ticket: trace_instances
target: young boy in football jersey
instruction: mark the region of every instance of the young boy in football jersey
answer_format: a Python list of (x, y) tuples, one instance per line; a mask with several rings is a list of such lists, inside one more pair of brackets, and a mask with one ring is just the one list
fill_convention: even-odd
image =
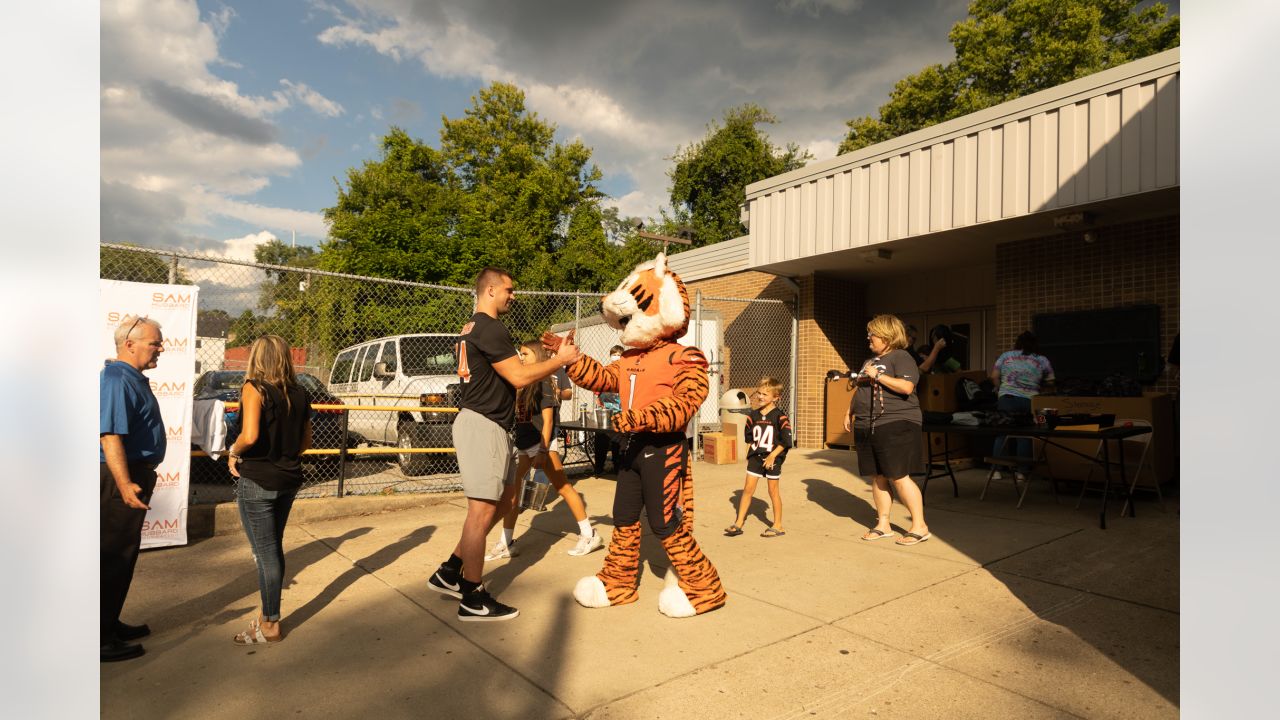
[(762, 533), (762, 537), (778, 537), (786, 534), (782, 525), (782, 506), (780, 490), (780, 472), (788, 449), (793, 445), (790, 420), (777, 406), (783, 387), (780, 381), (771, 377), (763, 377), (751, 398), (752, 406), (745, 429), (745, 441), (749, 444), (745, 482), (739, 504), (736, 522), (724, 530), (726, 536), (735, 536), (743, 534), (742, 526), (745, 522), (759, 477), (766, 477), (773, 511), (773, 523)]

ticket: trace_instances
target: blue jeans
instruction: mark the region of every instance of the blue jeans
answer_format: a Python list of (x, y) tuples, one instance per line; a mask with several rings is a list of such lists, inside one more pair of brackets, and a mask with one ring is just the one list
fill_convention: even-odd
[[(1031, 439), (1026, 438), (1015, 438), (1009, 441), (1006, 447), (1006, 435), (996, 436), (993, 455), (1002, 456), (1031, 457), (1033, 452)], [(998, 397), (997, 408), (998, 412), (1031, 414), (1031, 399), (1010, 395), (1002, 395)], [(1031, 465), (1020, 465), (1017, 470), (1025, 475), (1030, 472)]]
[(257, 567), (262, 608), (262, 614), (266, 620), (276, 622), (280, 621), (280, 608), (285, 562), (283, 543), (284, 530), (297, 491), (277, 491), (265, 489), (247, 477), (242, 476), (238, 482), (237, 501), (241, 522), (252, 549)]

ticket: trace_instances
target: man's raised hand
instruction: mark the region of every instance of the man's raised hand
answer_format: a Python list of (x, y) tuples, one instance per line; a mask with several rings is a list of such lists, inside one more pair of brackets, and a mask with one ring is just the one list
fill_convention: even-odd
[[(578, 347), (574, 343), (575, 330), (570, 330), (562, 342), (556, 342), (559, 348), (555, 350), (555, 357), (565, 366), (570, 365), (577, 361), (580, 355)], [(546, 345), (546, 335), (543, 336), (544, 348)]]

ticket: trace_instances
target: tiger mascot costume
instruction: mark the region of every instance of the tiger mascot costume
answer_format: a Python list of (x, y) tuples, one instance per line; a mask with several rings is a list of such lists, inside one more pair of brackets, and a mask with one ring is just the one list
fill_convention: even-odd
[[(615, 528), (601, 572), (578, 581), (573, 597), (586, 608), (621, 605), (637, 601), (642, 511), (646, 512), (651, 529), (667, 553), (676, 582), (669, 582), (659, 596), (659, 611), (670, 617), (687, 617), (718, 609), (727, 599), (716, 570), (693, 537), (693, 486), (685, 428), (708, 394), (707, 361), (699, 349), (678, 344), (676, 340), (686, 334), (691, 316), (687, 290), (677, 275), (667, 269), (665, 253), (639, 265), (600, 305), (608, 325), (622, 331), (621, 342), (629, 348), (618, 361), (605, 366), (584, 355), (566, 370), (572, 382), (591, 391), (620, 393), (622, 410), (612, 418), (612, 428), (624, 436), (613, 511)], [(549, 347), (558, 347), (560, 339), (550, 333), (542, 338)]]

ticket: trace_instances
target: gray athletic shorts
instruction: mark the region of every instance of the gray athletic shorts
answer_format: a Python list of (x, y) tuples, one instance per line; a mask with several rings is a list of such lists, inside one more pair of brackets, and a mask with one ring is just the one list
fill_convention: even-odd
[(497, 501), (500, 497), (504, 486), (513, 483), (515, 478), (515, 460), (511, 436), (497, 423), (469, 409), (461, 409), (454, 422), (452, 433), (465, 495), (469, 498)]

